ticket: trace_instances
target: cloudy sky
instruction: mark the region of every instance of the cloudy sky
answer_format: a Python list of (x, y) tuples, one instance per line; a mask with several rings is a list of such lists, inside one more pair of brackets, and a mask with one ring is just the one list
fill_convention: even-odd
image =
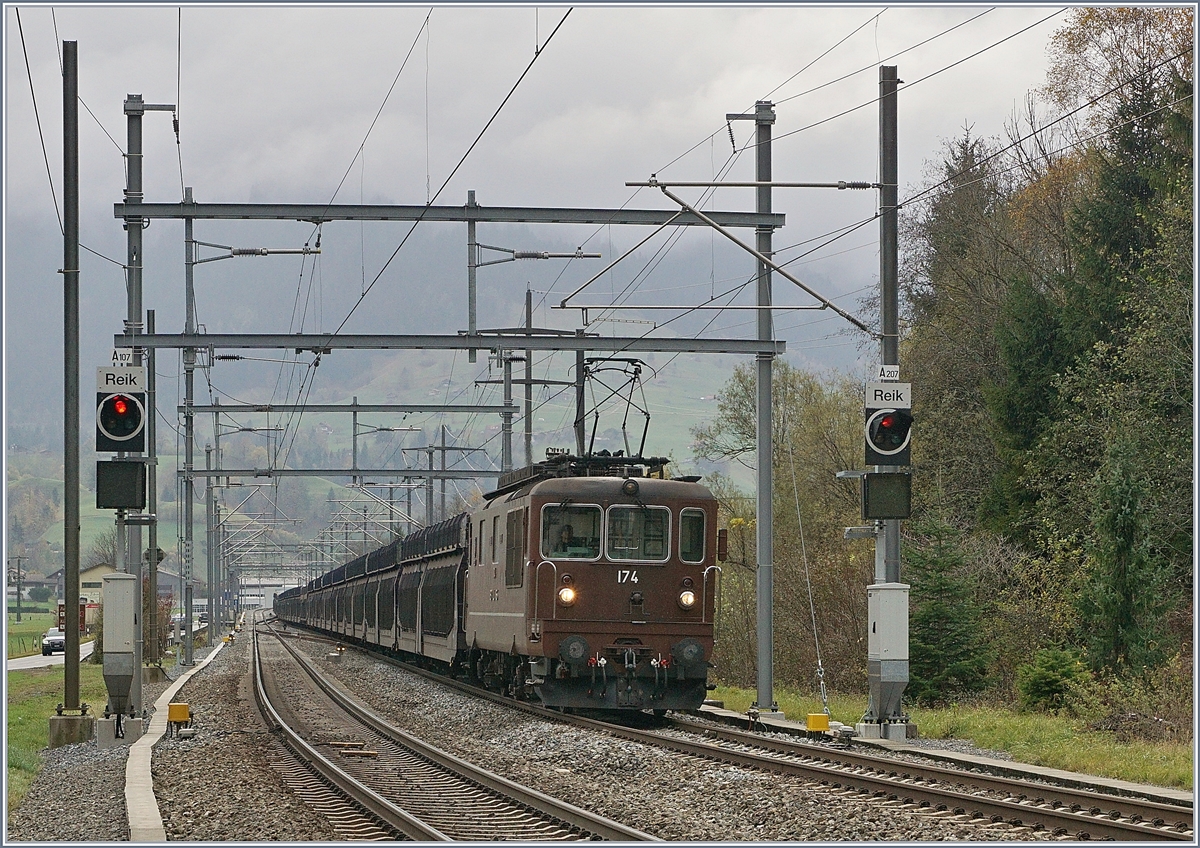
[[(1043, 83), (1048, 38), (1066, 19), (1062, 7), (811, 5), (614, 7), (414, 6), (84, 6), (5, 6), (5, 360), (9, 390), (47, 391), (60, 374), (62, 245), (53, 197), (62, 193), (60, 41), (78, 41), (81, 112), (81, 241), (90, 248), (82, 257), (84, 365), (104, 357), (124, 313), (124, 232), (111, 213), (123, 190), (124, 96), (178, 105), (178, 144), (168, 114), (150, 113), (144, 121), (145, 198), (152, 202), (177, 202), (186, 183), (200, 202), (354, 202), (463, 204), (470, 189), (484, 205), (670, 208), (661, 193), (624, 186), (654, 174), (669, 180), (752, 180), (751, 123), (725, 124), (725, 113), (749, 111), (759, 99), (776, 103), (774, 177), (781, 181), (877, 180), (878, 64), (899, 67), (900, 197), (915, 193), (946, 140), (959, 135), (1000, 136), (1028, 93)], [(464, 226), (425, 223), (388, 265), (408, 225), (327, 224), (319, 264), (292, 258), (214, 263), (197, 272), (197, 307), (208, 332), (300, 330), (293, 306), (303, 289), (305, 331), (330, 330), (360, 301), (346, 332), (453, 332), (466, 327)], [(673, 240), (663, 235), (594, 283), (587, 300), (598, 304), (624, 292), (628, 303), (694, 303), (747, 282), (753, 260), (698, 228)], [(481, 326), (514, 326), (526, 284), (535, 291), (540, 326), (576, 327), (580, 313), (546, 309), (604, 267), (590, 260), (503, 265), (480, 272)], [(774, 204), (788, 219), (773, 241), (783, 261), (875, 213), (876, 193), (777, 189)], [(871, 224), (788, 266), (801, 278), (852, 311), (878, 282), (877, 224)], [(792, 362), (819, 369), (863, 370), (877, 354), (832, 314), (793, 311), (776, 319)], [(182, 331), (182, 223), (156, 220), (146, 234), (145, 306), (157, 309), (159, 331)], [(479, 241), (519, 249), (596, 251), (614, 259), (648, 234), (635, 228), (480, 226)], [(238, 246), (297, 247), (315, 237), (310, 224), (197, 224), (197, 239)], [(709, 335), (745, 337), (754, 333), (746, 311), (716, 314)], [(726, 187), (704, 202), (709, 209), (752, 210), (753, 191)], [(777, 277), (777, 302), (805, 306), (810, 299)], [(623, 335), (644, 333), (650, 325), (614, 323), (592, 328)], [(666, 320), (670, 314), (624, 311), (621, 321)], [(696, 332), (702, 324), (681, 320), (657, 332)], [(750, 288), (735, 303), (751, 303)]]

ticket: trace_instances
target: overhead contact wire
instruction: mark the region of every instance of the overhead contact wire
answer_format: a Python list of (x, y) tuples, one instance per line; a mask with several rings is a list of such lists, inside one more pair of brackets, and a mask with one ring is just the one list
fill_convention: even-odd
[[(1067, 11), (1066, 9), (1061, 9), (1056, 12), (973, 53), (937, 70), (906, 85), (906, 91), (915, 85), (978, 56), (1026, 32)], [(774, 140), (780, 140), (814, 128), (842, 117), (879, 102), (880, 98), (876, 97), (870, 100), (799, 128), (777, 135)]]
[[(329, 336), (329, 340), (338, 335), (345, 326), (360, 305), (386, 271), (416, 228), (424, 219), (426, 212), (441, 194), (474, 149), (508, 102), (541, 55), (541, 50), (532, 59), (501, 103), (475, 139), (434, 195), (428, 202), (422, 213), (409, 229), (388, 259), (369, 285), (363, 290), (358, 299), (338, 326)], [(567, 12), (547, 39), (543, 49), (554, 37), (573, 10), (569, 8)], [(418, 35), (405, 58), (404, 64), (401, 68), (401, 73), (418, 41), (420, 36), (420, 31)], [(338, 191), (353, 165), (353, 161), (339, 184)], [(429, 15), (421, 28), (428, 24)], [(398, 80), (400, 73), (399, 71), (396, 79)], [(299, 415), (303, 417), (303, 411)], [(388, 90), (390, 97), (391, 89)], [(375, 119), (378, 120), (378, 113)], [(431, 9), (429, 14), (433, 14)], [(319, 356), (315, 361), (319, 361)], [(292, 440), (294, 443), (294, 434)], [(383, 107), (381, 106), (380, 113)], [(394, 80), (393, 89), (395, 84)]]
[(56, 215), (61, 233), (63, 232), (63, 225), (62, 218), (57, 201), (57, 196), (48, 159), (43, 130), (40, 119), (40, 114), (36, 100), (36, 95), (27, 52), (19, 8), (15, 8), (15, 12), (30, 89), (34, 112), (42, 151)]
[[(344, 184), (355, 163), (362, 156), (365, 146), (390, 98), (418, 43), (422, 33), (426, 31), (432, 14), (433, 9), (431, 7), (414, 38), (377, 112), (367, 130), (363, 139), (347, 167), (347, 168), (326, 205), (326, 211), (332, 205)], [(299, 422), (294, 413), (289, 417), (283, 433), (283, 437), (277, 445), (275, 457), (278, 461), (278, 447), (287, 437), (287, 428), (291, 426), (293, 421)], [(304, 392), (304, 382), (318, 360), (314, 359), (306, 367), (297, 396), (299, 399), (299, 392)], [(310, 241), (314, 235), (319, 237), (321, 225), (317, 224), (310, 235)], [(303, 280), (303, 264), (299, 281), (298, 282), (296, 299), (298, 303), (300, 286)], [(291, 381), (295, 375), (295, 369), (293, 367), (286, 396), (290, 396), (290, 389)], [(295, 312), (295, 304), (292, 318), (294, 322)], [(280, 368), (280, 379), (284, 370)], [(276, 388), (279, 384), (277, 379)], [(290, 447), (288, 453), (290, 456)]]
[(333, 332), (330, 337), (338, 335), (396, 257), (418, 225), (422, 222), (427, 211), (438, 198), (461, 167), (521, 84), (545, 49), (567, 19), (573, 9), (569, 9), (547, 39), (542, 49), (532, 59), (491, 117), (427, 204), (422, 213), (409, 229), (399, 244), (339, 325)]

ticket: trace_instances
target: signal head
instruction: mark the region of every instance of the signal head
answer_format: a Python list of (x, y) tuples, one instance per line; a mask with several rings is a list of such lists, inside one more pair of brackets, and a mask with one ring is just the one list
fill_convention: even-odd
[(116, 393), (101, 397), (97, 410), (97, 450), (108, 450), (138, 452), (144, 449), (144, 431), (146, 420), (144, 405), (139, 395)]
[(908, 452), (913, 418), (909, 409), (880, 409), (870, 413), (865, 427), (867, 463), (874, 465), (903, 465), (908, 463)]

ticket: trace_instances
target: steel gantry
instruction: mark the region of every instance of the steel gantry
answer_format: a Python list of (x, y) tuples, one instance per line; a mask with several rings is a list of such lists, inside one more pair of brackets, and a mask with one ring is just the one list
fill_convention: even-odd
[[(232, 407), (195, 406), (193, 374), (199, 353), (207, 351), (210, 364), (217, 350), (270, 348), (323, 355), (336, 350), (401, 349), (466, 350), (473, 362), (476, 350), (491, 350), (505, 365), (505, 405), (499, 412), (504, 425), (503, 470), (511, 468), (511, 378), (506, 351), (523, 350), (527, 359), (532, 351), (575, 351), (577, 364), (576, 389), (578, 407), (582, 397), (580, 359), (586, 351), (620, 353), (650, 352), (752, 354), (760, 363), (760, 402), (764, 375), (769, 399), (769, 361), (784, 352), (784, 343), (770, 337), (770, 266), (759, 262), (759, 331), (754, 339), (694, 339), (655, 337), (598, 337), (576, 331), (573, 335), (539, 334), (527, 327), (517, 331), (479, 331), (476, 325), (474, 271), (480, 264), (477, 223), (545, 223), (650, 226), (658, 228), (689, 226), (755, 229), (761, 254), (770, 255), (770, 234), (785, 223), (784, 216), (770, 211), (769, 188), (760, 190), (756, 212), (673, 210), (481, 206), (471, 190), (464, 206), (365, 204), (238, 204), (194, 202), (191, 188), (185, 185), (180, 203), (145, 203), (138, 183), (131, 180), (123, 201), (114, 205), (114, 216), (124, 222), (132, 244), (140, 245), (141, 229), (153, 219), (177, 219), (184, 222), (185, 296), (186, 321), (183, 334), (142, 333), (140, 287), (131, 283), (135, 267), (140, 276), (140, 255), (130, 259), (131, 310), (125, 333), (115, 337), (114, 344), (142, 352), (165, 348), (182, 349), (185, 375), (184, 423), (185, 463), (180, 473), (186, 510), (181, 551), (189, 597), (193, 550), (191, 510), (194, 477), (223, 477), (346, 476), (359, 480), (376, 475), (419, 479), (491, 476), (497, 472), (417, 469), (360, 469), (354, 461), (351, 469), (220, 469), (196, 470), (193, 463), (195, 411), (233, 411)], [(221, 256), (198, 259), (193, 224), (198, 220), (293, 220), (317, 225), (334, 221), (454, 222), (468, 225), (469, 258), (468, 329), (455, 335), (347, 334), (201, 334), (195, 319), (193, 268), (199, 263), (243, 255), (262, 255), (272, 251), (206, 244), (229, 252)], [(135, 158), (141, 180), (141, 111), (163, 107), (142, 104), (140, 95), (130, 95), (125, 108), (130, 117), (129, 156)], [(770, 557), (770, 487), (758, 497), (769, 506), (760, 520), (760, 556)], [(755, 116), (762, 136), (763, 126), (775, 118), (769, 104), (761, 104)], [(769, 181), (769, 128), (759, 146), (760, 165), (765, 157)], [(550, 258), (550, 254), (511, 251), (512, 258)], [(244, 411), (284, 411), (282, 406), (265, 405)], [(580, 422), (576, 421), (578, 447), (582, 450)], [(771, 429), (760, 427), (759, 441)], [(300, 405), (291, 408), (312, 410), (319, 407)], [(580, 249), (568, 259), (585, 257)], [(190, 617), (190, 596), (185, 610)]]

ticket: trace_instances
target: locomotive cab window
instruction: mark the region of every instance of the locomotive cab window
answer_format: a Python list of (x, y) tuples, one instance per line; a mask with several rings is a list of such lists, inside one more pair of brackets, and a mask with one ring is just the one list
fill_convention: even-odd
[(680, 531), (679, 554), (682, 561), (692, 563), (699, 563), (703, 562), (705, 550), (705, 516), (703, 510), (695, 508), (686, 508), (681, 511), (680, 520)]
[(512, 510), (507, 515), (506, 550), (506, 570), (505, 583), (507, 587), (520, 587), (523, 582), (524, 565), (526, 552), (525, 547), (525, 527), (527, 510)]
[(596, 559), (600, 556), (601, 522), (601, 511), (599, 506), (584, 506), (557, 504), (549, 504), (543, 507), (541, 520), (542, 556), (547, 557), (577, 559)]
[(612, 506), (608, 512), (607, 543), (607, 557), (612, 560), (666, 561), (668, 553), (670, 511), (666, 507)]

